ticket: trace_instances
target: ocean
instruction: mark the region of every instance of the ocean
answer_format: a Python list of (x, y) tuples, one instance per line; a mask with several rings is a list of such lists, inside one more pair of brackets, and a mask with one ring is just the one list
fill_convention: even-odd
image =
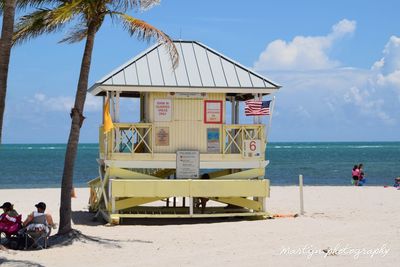
[[(355, 164), (363, 163), (368, 185), (392, 185), (395, 177), (400, 176), (400, 142), (320, 142), (316, 143), (310, 142), (284, 142), (280, 143), (268, 143), (266, 157), (270, 162), (266, 170), (266, 177), (271, 180), (271, 185), (297, 185), (299, 173), (303, 175), (305, 185), (350, 185), (352, 168)], [(59, 187), (62, 175), (66, 144), (6, 144), (0, 146), (0, 188), (32, 188)], [(96, 159), (98, 155), (98, 144), (80, 144), (75, 168), (74, 187), (84, 187), (88, 181), (98, 176), (98, 171)]]

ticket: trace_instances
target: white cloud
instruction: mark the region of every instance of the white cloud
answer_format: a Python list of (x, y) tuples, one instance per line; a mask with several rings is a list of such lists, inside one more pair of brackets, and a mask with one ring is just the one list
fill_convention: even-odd
[[(398, 140), (398, 133), (400, 129), (400, 71), (400, 37), (392, 36), (388, 41), (383, 50), (381, 59), (376, 61), (370, 69), (359, 69), (351, 67), (324, 69), (313, 69), (291, 68), (284, 70), (270, 70), (264, 74), (283, 85), (277, 96), (276, 111), (280, 115), (274, 121), (272, 140), (356, 140), (360, 141), (381, 140)], [(333, 27), (332, 33), (325, 38), (332, 40), (353, 31), (352, 23), (340, 23)], [(307, 37), (313, 40), (323, 42), (316, 37)], [(335, 62), (333, 58), (328, 62)]]
[(37, 109), (44, 109), (48, 111), (65, 111), (70, 110), (74, 103), (73, 99), (74, 98), (61, 96), (57, 97), (49, 97), (46, 95), (42, 93), (36, 93), (30, 101), (31, 103), (35, 104)]
[(399, 101), (400, 101), (400, 38), (395, 36), (391, 36), (383, 51), (383, 57), (373, 65), (372, 69), (376, 74), (376, 83), (378, 87), (384, 88), (388, 88), (392, 89), (397, 92)]
[(344, 96), (344, 101), (359, 108), (361, 112), (369, 117), (375, 117), (379, 119), (383, 122), (388, 125), (395, 125), (396, 120), (389, 115), (384, 111), (384, 105), (385, 101), (381, 98), (376, 98), (378, 97), (370, 92), (375, 92), (375, 90), (361, 90), (356, 87), (352, 87)]
[(281, 40), (276, 40), (268, 44), (265, 50), (260, 54), (259, 58), (254, 65), (254, 69), (258, 71), (271, 70), (317, 70), (334, 68), (340, 65), (338, 61), (331, 59), (327, 54), (329, 50), (335, 42), (344, 37), (353, 33), (356, 28), (356, 22), (345, 19), (343, 19), (332, 27), (332, 32), (325, 36), (296, 36), (292, 41), (288, 42)]
[(356, 22), (345, 19), (344, 19), (340, 21), (332, 27), (332, 31), (328, 37), (328, 38), (335, 39), (341, 38), (348, 34), (351, 34), (355, 32), (356, 28)]
[(376, 74), (370, 70), (351, 69), (347, 68), (321, 71), (315, 71), (297, 72), (293, 71), (281, 72), (267, 72), (268, 76), (277, 81), (283, 86), (276, 95), (276, 103), (273, 122), (271, 140), (277, 141), (288, 140), (323, 141), (345, 141), (398, 140), (398, 133), (400, 129), (400, 115), (399, 102), (394, 91), (387, 88), (376, 87)]
[[(35, 110), (58, 111), (66, 111), (66, 112), (70, 111), (74, 104), (74, 98), (70, 96), (62, 96), (50, 97), (42, 93), (36, 93), (33, 98), (28, 101), (35, 105)], [(101, 110), (102, 103), (101, 102), (101, 98), (97, 97), (87, 94), (85, 105), (85, 111), (92, 112)]]
[(100, 97), (96, 97), (90, 94), (87, 94), (85, 104), (85, 111), (91, 112), (100, 111), (102, 110), (102, 98)]

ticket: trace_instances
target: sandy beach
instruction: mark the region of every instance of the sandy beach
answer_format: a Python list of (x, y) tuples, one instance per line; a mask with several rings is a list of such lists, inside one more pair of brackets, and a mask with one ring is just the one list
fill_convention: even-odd
[[(305, 215), (295, 218), (281, 218), (265, 220), (239, 220), (228, 219), (187, 223), (181, 220), (162, 225), (149, 225), (149, 221), (135, 221), (133, 225), (108, 226), (100, 223), (91, 221), (92, 215), (87, 212), (87, 203), (89, 192), (87, 188), (76, 189), (77, 198), (73, 199), (73, 213), (74, 228), (89, 236), (97, 237), (101, 242), (85, 241), (76, 241), (71, 245), (63, 247), (51, 247), (47, 250), (31, 251), (0, 251), (0, 265), (5, 266), (183, 266), (309, 266), (396, 266), (399, 260), (400, 252), (400, 191), (393, 188), (373, 187), (308, 186), (304, 188)], [(25, 216), (34, 209), (33, 205), (39, 201), (48, 203), (48, 210), (58, 223), (59, 189), (15, 189), (13, 190), (0, 190), (1, 201), (10, 201), (15, 204), (16, 210)], [(271, 187), (271, 197), (268, 202), (270, 214), (296, 214), (299, 209), (299, 196), (297, 187)]]

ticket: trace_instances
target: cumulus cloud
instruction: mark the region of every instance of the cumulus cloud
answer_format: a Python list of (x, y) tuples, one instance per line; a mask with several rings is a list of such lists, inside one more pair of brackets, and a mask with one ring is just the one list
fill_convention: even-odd
[[(398, 107), (400, 103), (400, 38), (395, 36), (390, 37), (382, 52), (382, 56), (376, 55), (377, 61), (369, 68), (362, 69), (351, 67), (343, 67), (334, 59), (329, 58), (326, 52), (335, 45), (335, 41), (355, 31), (356, 22), (344, 20), (332, 27), (332, 32), (326, 36), (297, 37), (287, 44), (280, 40), (270, 43), (254, 65), (261, 64), (262, 57), (270, 65), (274, 60), (280, 68), (265, 70), (260, 71), (283, 86), (277, 95), (276, 110), (277, 117), (272, 130), (276, 139), (281, 140), (356, 140), (360, 141), (377, 140), (399, 140), (396, 133), (400, 131), (400, 111)], [(317, 51), (305, 51), (306, 44)], [(306, 58), (312, 55), (321, 55), (314, 57), (315, 61)], [(272, 50), (276, 46), (277, 55), (273, 55)], [(312, 67), (302, 66), (306, 64), (311, 65), (316, 62)], [(278, 56), (280, 52), (283, 56)]]
[(385, 105), (384, 99), (378, 98), (379, 96), (371, 94), (371, 91), (375, 93), (375, 90), (361, 90), (357, 87), (353, 87), (344, 94), (344, 102), (348, 103), (357, 107), (361, 112), (369, 117), (375, 117), (379, 119), (384, 123), (388, 125), (395, 125), (396, 120), (389, 115), (384, 109)]
[(87, 94), (86, 99), (85, 106), (85, 110), (89, 112), (101, 111), (102, 109), (102, 98), (100, 97), (96, 97), (90, 94)]
[(397, 94), (400, 103), (400, 38), (395, 36), (391, 36), (383, 51), (383, 57), (373, 65), (372, 69), (376, 74), (376, 86), (385, 89), (393, 89)]
[[(33, 104), (37, 110), (56, 111), (70, 111), (74, 104), (74, 98), (70, 96), (62, 96), (50, 97), (45, 94), (41, 93), (37, 93), (28, 101)], [(85, 105), (85, 110), (89, 112), (101, 110), (102, 103), (100, 98), (87, 94)]]
[(324, 36), (297, 36), (291, 41), (287, 42), (283, 40), (276, 40), (268, 44), (266, 48), (260, 55), (253, 68), (258, 71), (271, 70), (317, 70), (334, 68), (340, 65), (340, 62), (333, 59), (329, 58), (328, 53), (333, 44), (344, 37), (352, 34), (356, 28), (356, 22), (344, 19), (332, 26), (332, 31), (328, 34)]

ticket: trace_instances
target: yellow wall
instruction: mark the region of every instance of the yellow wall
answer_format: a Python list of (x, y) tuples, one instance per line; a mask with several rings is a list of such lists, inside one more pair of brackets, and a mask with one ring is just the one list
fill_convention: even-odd
[[(203, 98), (196, 99), (178, 98), (163, 92), (155, 92), (153, 93), (147, 93), (145, 99), (145, 121), (153, 123), (153, 140), (155, 140), (155, 133), (156, 127), (169, 127), (169, 146), (156, 146), (154, 142), (154, 153), (174, 153), (178, 150), (198, 150), (202, 153), (207, 153), (207, 128), (220, 128), (220, 137), (222, 134), (222, 124), (204, 124), (204, 100), (221, 100), (223, 105), (222, 123), (225, 123), (225, 94), (221, 93), (212, 94), (208, 94)], [(154, 122), (154, 99), (172, 99), (172, 116), (170, 122)]]

